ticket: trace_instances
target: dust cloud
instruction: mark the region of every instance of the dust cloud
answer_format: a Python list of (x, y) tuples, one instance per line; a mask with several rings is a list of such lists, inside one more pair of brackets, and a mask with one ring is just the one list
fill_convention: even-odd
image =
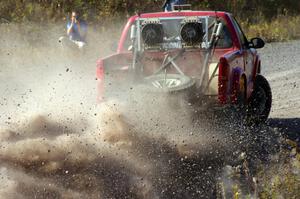
[[(58, 25), (39, 26), (33, 25), (0, 24), (0, 32), (2, 33), (0, 67), (1, 88), (0, 107), (1, 111), (0, 122), (0, 198), (152, 198), (215, 198), (217, 178), (222, 175), (225, 164), (237, 164), (240, 155), (265, 136), (252, 136), (249, 130), (239, 124), (224, 123), (224, 119), (218, 119), (214, 115), (197, 113), (189, 104), (181, 104), (180, 109), (166, 106), (166, 99), (159, 99), (155, 96), (140, 94), (133, 87), (130, 94), (122, 100), (118, 99), (110, 100), (99, 105), (96, 104), (96, 91), (95, 68), (96, 59), (109, 53), (108, 46), (115, 42), (109, 34), (92, 27), (89, 33), (90, 40), (85, 52), (61, 48), (58, 39), (64, 33)], [(259, 146), (264, 149), (270, 140)], [(260, 153), (261, 149), (255, 149), (256, 153)], [(265, 132), (260, 128), (258, 132)]]

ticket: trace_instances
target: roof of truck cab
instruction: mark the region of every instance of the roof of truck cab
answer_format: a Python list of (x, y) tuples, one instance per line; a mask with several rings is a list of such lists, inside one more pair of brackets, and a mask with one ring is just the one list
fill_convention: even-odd
[(151, 18), (168, 17), (178, 17), (183, 16), (181, 17), (192, 16), (216, 16), (221, 18), (225, 18), (230, 16), (231, 14), (227, 12), (221, 11), (172, 11), (170, 12), (163, 12), (147, 13), (143, 13), (130, 17), (128, 21), (131, 22), (135, 21), (138, 17), (143, 18)]
[[(144, 13), (139, 15), (142, 18), (148, 18), (163, 17), (167, 17), (184, 16), (214, 16), (223, 17), (226, 15), (230, 15), (229, 13), (222, 11), (174, 11), (170, 12), (162, 12), (148, 13)], [(133, 17), (137, 17), (139, 16), (137, 15)]]

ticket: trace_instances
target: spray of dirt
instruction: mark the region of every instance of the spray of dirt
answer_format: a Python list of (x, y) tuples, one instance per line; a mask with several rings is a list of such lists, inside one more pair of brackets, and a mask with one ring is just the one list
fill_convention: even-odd
[[(56, 25), (46, 31), (42, 28), (33, 25), (29, 28), (12, 25), (1, 26), (1, 32), (5, 33), (2, 39), (1, 76), (1, 95), (0, 140), (0, 173), (1, 177), (0, 198), (152, 198), (206, 198), (215, 196), (216, 177), (221, 175), (223, 166), (232, 162), (249, 146), (257, 141), (257, 136), (251, 136), (247, 129), (228, 125), (211, 115), (202, 115), (205, 119), (195, 119), (193, 108), (185, 104), (179, 109), (167, 106), (163, 98), (158, 100), (155, 96), (137, 94), (134, 87), (130, 96), (120, 100), (112, 100), (97, 106), (95, 102), (96, 91), (95, 70), (95, 60), (107, 52), (97, 50), (107, 47), (106, 36), (90, 31), (91, 42), (87, 52), (76, 52), (64, 49), (59, 51), (57, 40), (61, 33)], [(41, 38), (31, 42), (33, 30), (37, 31)]]
[(207, 137), (196, 132), (196, 136), (188, 135), (178, 138), (162, 134), (148, 135), (128, 123), (122, 114), (108, 108), (105, 112), (102, 107), (102, 114), (97, 123), (98, 128), (88, 128), (83, 132), (77, 127), (69, 126), (49, 120), (42, 116), (36, 116), (26, 125), (14, 131), (1, 131), (1, 142), (0, 157), (2, 164), (2, 173), (8, 181), (3, 182), (5, 187), (9, 187), (3, 194), (17, 193), (25, 196), (42, 198), (46, 196), (64, 197), (115, 198), (187, 198), (206, 197), (214, 183), (214, 173), (218, 167), (216, 163), (222, 163), (224, 159), (224, 151), (220, 145), (216, 147), (218, 143), (217, 139)]

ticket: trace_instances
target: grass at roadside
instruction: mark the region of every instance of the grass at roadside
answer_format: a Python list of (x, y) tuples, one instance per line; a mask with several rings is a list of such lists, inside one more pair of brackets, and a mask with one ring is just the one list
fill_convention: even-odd
[(245, 162), (242, 164), (235, 167), (225, 167), (223, 176), (219, 179), (222, 179), (220, 186), (221, 196), (220, 198), (230, 198), (239, 199), (246, 198), (275, 199), (283, 198), (296, 199), (300, 198), (300, 155), (295, 146), (290, 145), (288, 140), (288, 145), (280, 150), (277, 154), (273, 154), (271, 159), (266, 162), (261, 162), (258, 160), (254, 160), (254, 167), (248, 167), (248, 164)]
[(259, 198), (263, 199), (276, 198), (285, 198), (296, 199), (300, 197), (300, 154), (298, 154), (294, 148), (291, 152), (281, 152), (280, 156), (282, 156), (279, 161), (268, 166), (261, 170), (262, 171), (258, 174), (259, 182)]
[(241, 25), (245, 31), (245, 35), (246, 34), (248, 38), (259, 37), (263, 38), (265, 41), (269, 42), (273, 42), (278, 41), (276, 42), (287, 41), (292, 40), (300, 38), (300, 16), (280, 16), (270, 21), (262, 20), (261, 20), (256, 23), (251, 23), (251, 24), (246, 21), (241, 21)]

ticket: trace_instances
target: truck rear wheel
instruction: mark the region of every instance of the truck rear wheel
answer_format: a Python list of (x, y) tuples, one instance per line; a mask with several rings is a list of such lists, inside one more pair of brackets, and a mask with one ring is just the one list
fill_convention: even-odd
[(250, 124), (257, 124), (262, 123), (266, 121), (269, 115), (271, 109), (272, 101), (272, 95), (270, 86), (266, 78), (261, 75), (257, 75), (254, 84), (254, 89), (250, 98), (249, 101), (247, 109), (247, 119)]

